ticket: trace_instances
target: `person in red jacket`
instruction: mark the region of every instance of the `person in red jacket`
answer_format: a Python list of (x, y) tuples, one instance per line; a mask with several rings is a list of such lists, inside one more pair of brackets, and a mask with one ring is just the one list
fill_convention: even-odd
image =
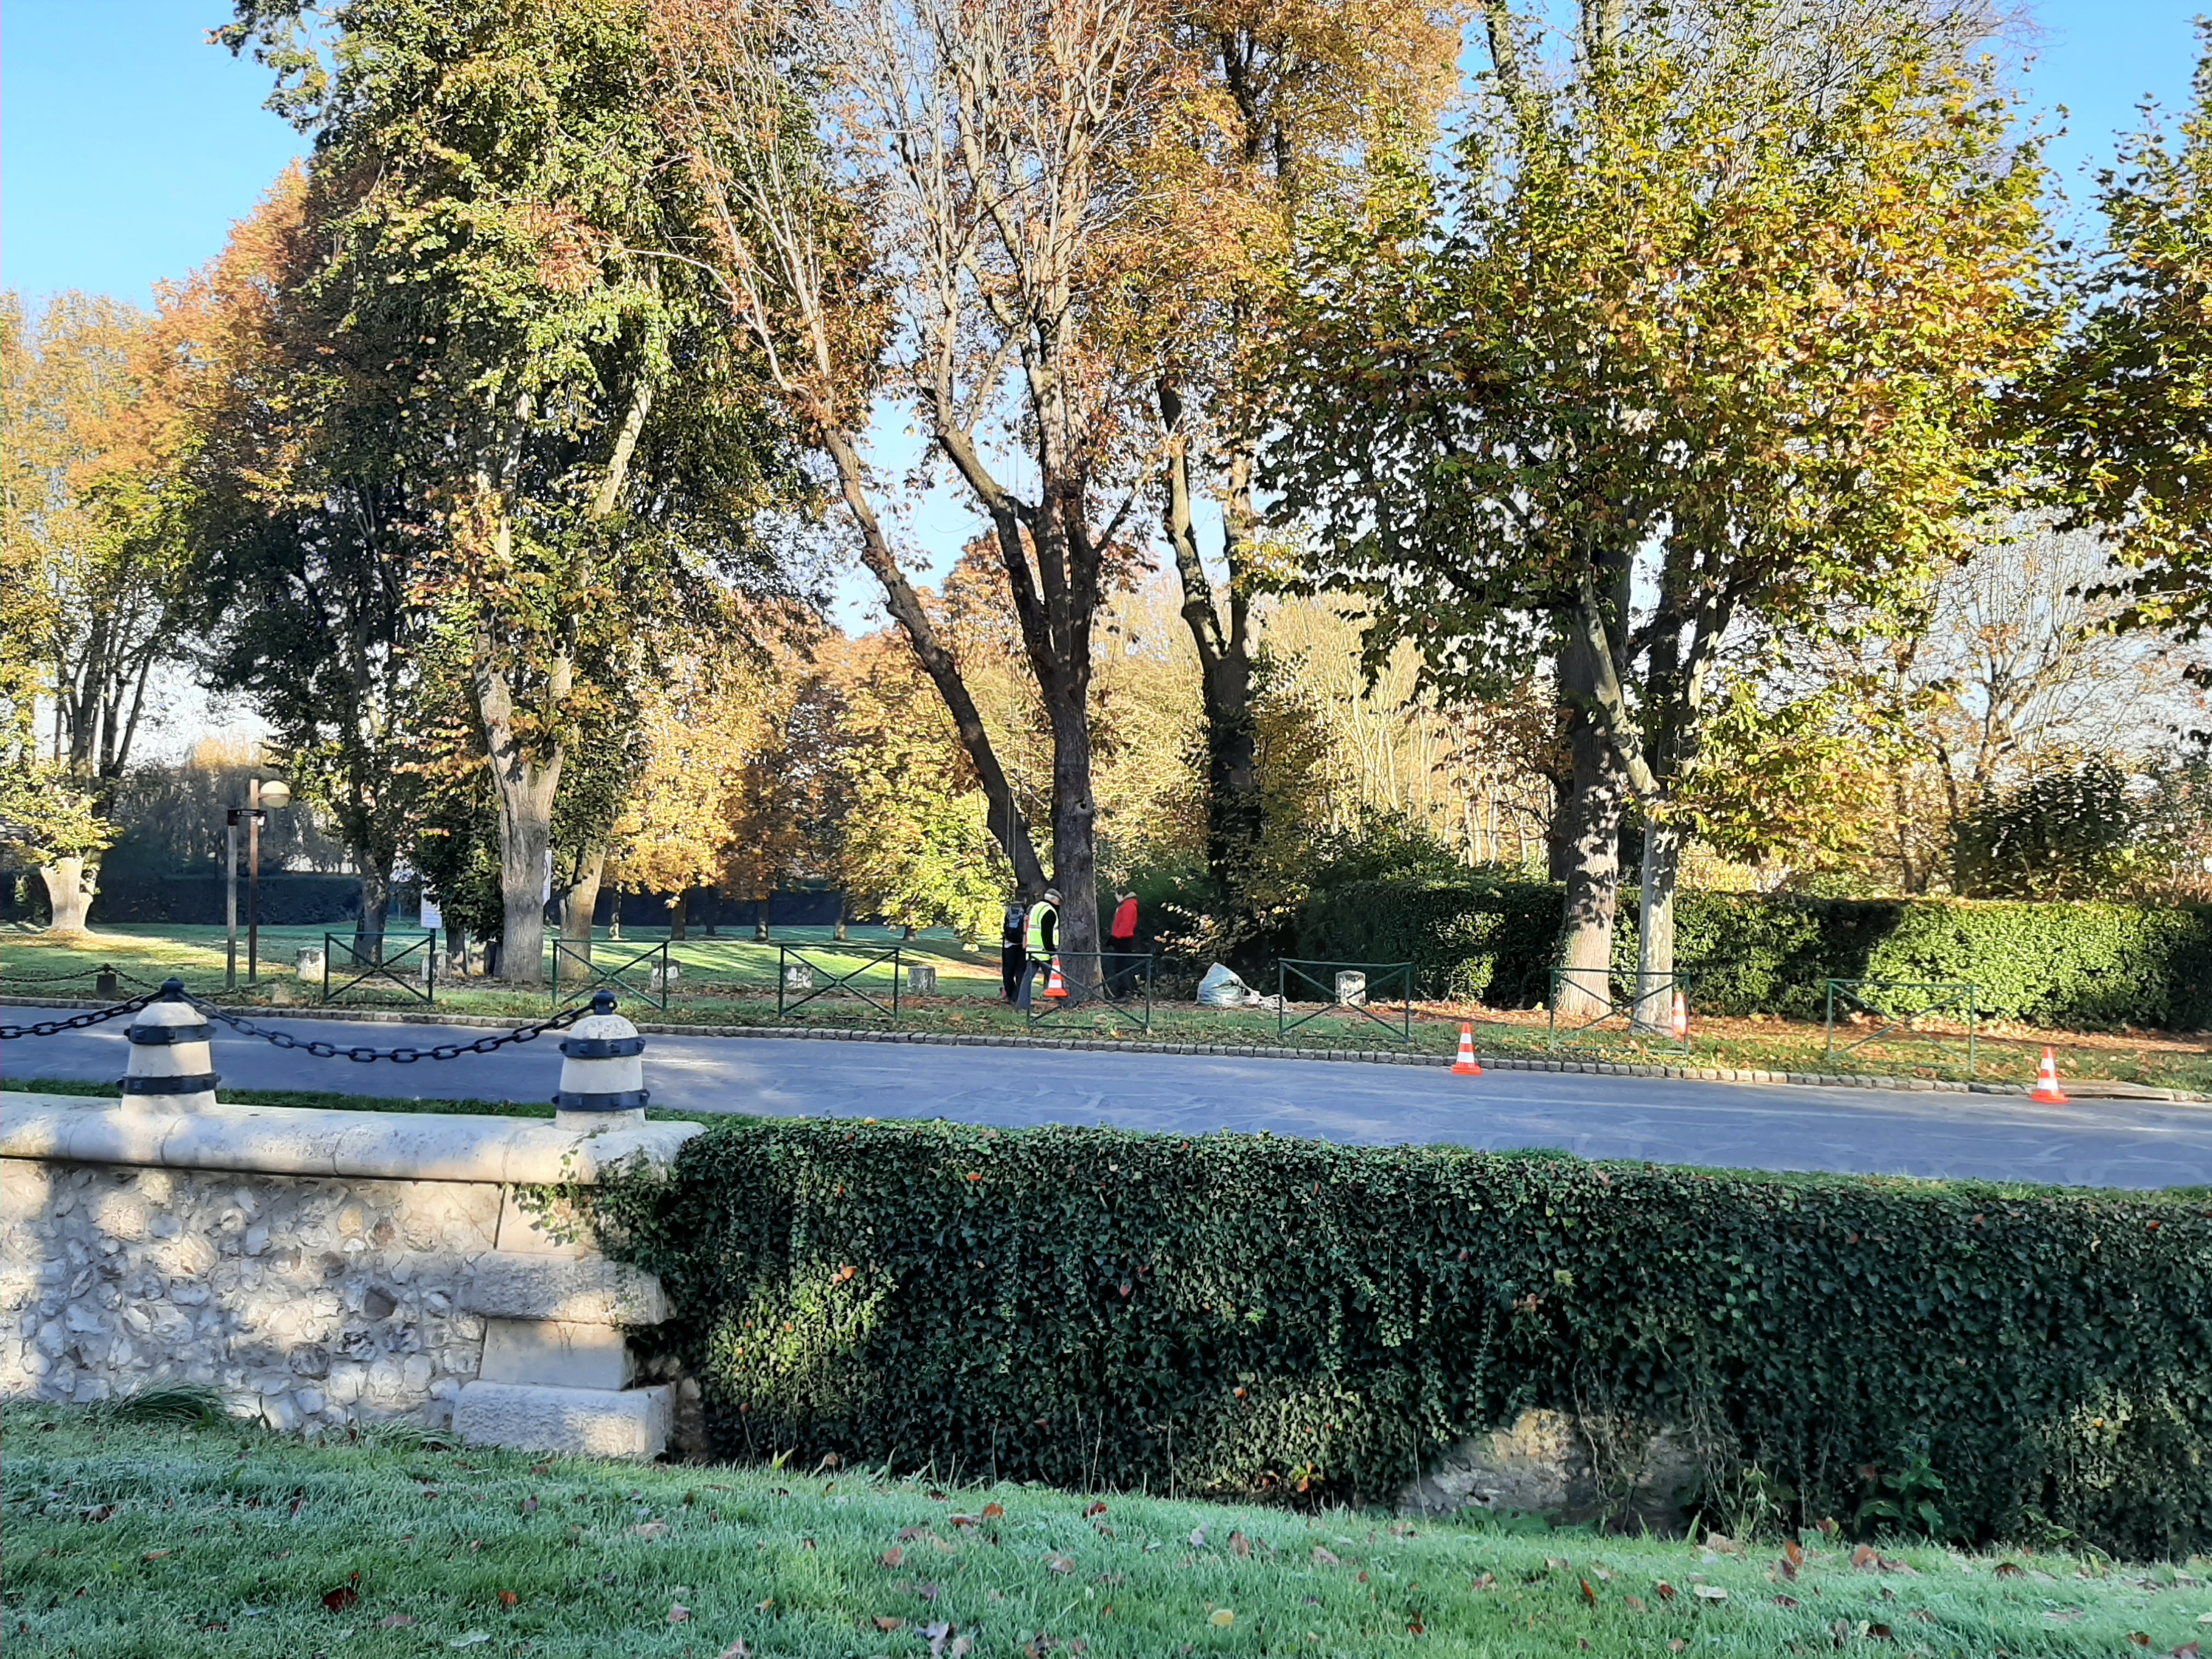
[(1109, 929), (1111, 970), (1109, 979), (1109, 994), (1118, 996), (1125, 994), (1136, 976), (1139, 960), (1134, 949), (1138, 922), (1138, 902), (1133, 892), (1124, 891), (1118, 895), (1118, 903)]

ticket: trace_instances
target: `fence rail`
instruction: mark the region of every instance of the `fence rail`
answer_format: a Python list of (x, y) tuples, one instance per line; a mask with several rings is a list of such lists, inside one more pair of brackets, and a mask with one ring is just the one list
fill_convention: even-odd
[[(822, 998), (836, 995), (855, 998), (896, 1024), (899, 1015), (902, 952), (897, 945), (880, 950), (848, 945), (817, 947), (780, 944), (777, 977), (777, 1018), (786, 1019)], [(862, 981), (861, 976), (887, 965), (890, 971), (888, 1002)], [(841, 964), (858, 958), (858, 964), (848, 969)], [(823, 982), (816, 984), (815, 975), (821, 974)]]
[[(326, 1005), (345, 994), (366, 985), (392, 988), (413, 1000), (434, 1006), (435, 999), (434, 949), (437, 933), (434, 931), (416, 934), (325, 933), (320, 1001)], [(412, 941), (395, 951), (386, 949), (386, 941), (404, 937)], [(343, 982), (333, 985), (334, 975), (343, 976)], [(343, 965), (340, 965), (340, 951), (344, 951)]]
[[(1302, 1026), (1328, 1017), (1352, 1015), (1354, 1025), (1372, 1022), (1399, 1042), (1412, 1045), (1413, 964), (1278, 959), (1278, 993), (1279, 1039)], [(1293, 1019), (1289, 1014), (1295, 993), (1309, 988), (1322, 993), (1321, 1006)], [(1377, 1001), (1399, 1012), (1391, 1019), (1374, 1012)], [(1313, 999), (1297, 996), (1301, 1005)]]
[(1952, 1059), (1959, 1058), (1960, 1049), (1954, 1034), (1929, 1030), (1919, 1023), (1933, 1018), (1964, 1021), (1964, 1056), (1969, 1078), (1978, 1074), (1978, 984), (1964, 981), (1911, 981), (1856, 978), (1825, 980), (1825, 1055), (1831, 1058), (1838, 1051), (1836, 1042), (1839, 1012), (1847, 1030), (1863, 1021), (1872, 1028), (1842, 1046), (1847, 1054), (1872, 1043), (1905, 1041), (1924, 1043)]
[[(1687, 1003), (1698, 975), (1690, 973), (1655, 975), (1617, 994), (1611, 969), (1553, 968), (1546, 1049), (1555, 1051), (1563, 1041), (1569, 1042), (1625, 1021), (1632, 1030), (1642, 1011), (1656, 1004), (1660, 1021), (1669, 1021), (1677, 994)], [(1559, 1014), (1562, 985), (1572, 985), (1603, 1012), (1571, 1022), (1563, 1028)], [(1667, 1040), (1656, 1045), (1663, 1051), (1687, 1054), (1691, 1048), (1686, 1035), (1674, 1036), (1669, 1024), (1661, 1033), (1651, 1030), (1648, 1021), (1638, 1036), (1648, 1038), (1663, 1035)]]
[[(584, 941), (557, 938), (552, 941), (551, 992), (555, 1006), (587, 998), (601, 987), (615, 988), (665, 1012), (674, 981), (679, 970), (672, 966), (666, 940), (641, 946), (619, 941)], [(644, 969), (641, 983), (637, 970)]]
[(1140, 1032), (1150, 1033), (1152, 1020), (1155, 959), (1149, 952), (1059, 952), (1052, 960), (1057, 966), (1060, 990), (1054, 993), (1052, 967), (1038, 970), (1031, 985), (1026, 1021), (1030, 1030), (1067, 1022), (1078, 1014), (1096, 1015), (1102, 1008), (1133, 1021)]

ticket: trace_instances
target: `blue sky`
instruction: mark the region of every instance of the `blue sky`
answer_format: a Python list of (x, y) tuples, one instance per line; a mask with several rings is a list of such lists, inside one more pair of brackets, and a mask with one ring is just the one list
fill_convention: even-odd
[[(297, 134), (260, 107), (266, 73), (205, 43), (206, 30), (228, 16), (222, 0), (9, 0), (0, 20), (0, 283), (35, 297), (67, 287), (107, 292), (144, 304), (157, 278), (180, 276), (218, 252), (231, 222), (246, 213), (284, 161), (302, 150)], [(2172, 0), (2032, 0), (2027, 9), (2041, 33), (2029, 86), (2039, 105), (2069, 106), (2069, 135), (2053, 152), (2077, 201), (2087, 196), (2077, 169), (2109, 152), (2113, 129), (2134, 124), (2134, 105), (2148, 91), (2172, 106), (2185, 98), (2193, 54), (2190, 5)]]

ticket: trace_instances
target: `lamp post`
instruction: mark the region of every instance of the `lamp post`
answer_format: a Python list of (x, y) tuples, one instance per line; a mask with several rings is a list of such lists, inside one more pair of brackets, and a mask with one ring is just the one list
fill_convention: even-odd
[(247, 805), (227, 810), (227, 928), (226, 989), (236, 988), (238, 916), (238, 839), (241, 820), (246, 824), (248, 846), (247, 984), (258, 984), (258, 843), (261, 825), (268, 810), (280, 810), (290, 805), (289, 787), (280, 780), (264, 782), (258, 779), (249, 781)]

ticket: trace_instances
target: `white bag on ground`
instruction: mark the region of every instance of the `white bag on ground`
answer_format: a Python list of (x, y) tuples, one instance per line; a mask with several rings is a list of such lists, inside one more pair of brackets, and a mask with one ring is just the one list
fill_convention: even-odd
[(1231, 970), (1218, 963), (1211, 965), (1198, 986), (1197, 1000), (1200, 1006), (1212, 1007), (1240, 1007), (1254, 1006), (1261, 999)]

